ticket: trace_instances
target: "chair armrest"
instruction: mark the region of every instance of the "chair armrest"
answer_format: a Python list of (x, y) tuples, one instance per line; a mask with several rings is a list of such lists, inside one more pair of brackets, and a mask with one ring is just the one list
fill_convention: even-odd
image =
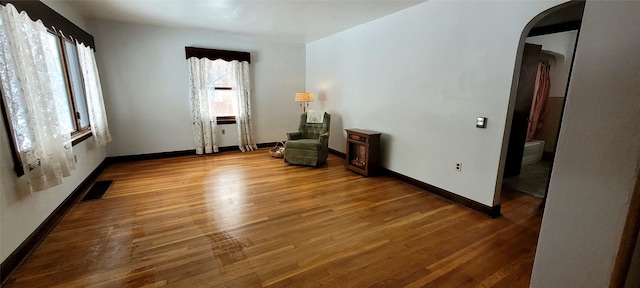
[(290, 132), (292, 133), (287, 133), (287, 137), (288, 139), (286, 140), (297, 140), (301, 138), (301, 133), (299, 132)]
[(319, 135), (319, 141), (320, 143), (327, 142), (328, 144), (329, 133), (323, 133)]

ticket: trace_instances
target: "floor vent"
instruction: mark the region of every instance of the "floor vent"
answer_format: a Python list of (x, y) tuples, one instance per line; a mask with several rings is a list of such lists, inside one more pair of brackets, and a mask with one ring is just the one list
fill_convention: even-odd
[(103, 181), (96, 181), (86, 194), (82, 199), (81, 202), (100, 199), (102, 198), (110, 186), (112, 184), (113, 180), (107, 180)]

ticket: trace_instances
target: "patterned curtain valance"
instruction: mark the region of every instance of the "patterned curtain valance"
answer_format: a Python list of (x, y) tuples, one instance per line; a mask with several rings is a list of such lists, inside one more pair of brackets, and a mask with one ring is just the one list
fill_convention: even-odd
[(34, 0), (0, 0), (0, 5), (5, 6), (10, 3), (19, 11), (25, 11), (33, 21), (41, 20), (46, 27), (52, 30), (56, 30), (55, 33), (62, 33), (65, 37), (71, 40), (75, 40), (88, 46), (95, 50), (94, 37), (40, 1)]
[(213, 49), (191, 47), (185, 47), (186, 59), (193, 57), (199, 58), (205, 58), (209, 59), (213, 61), (220, 59), (227, 61), (231, 61), (236, 60), (240, 62), (246, 62), (250, 63), (250, 52), (244, 52)]

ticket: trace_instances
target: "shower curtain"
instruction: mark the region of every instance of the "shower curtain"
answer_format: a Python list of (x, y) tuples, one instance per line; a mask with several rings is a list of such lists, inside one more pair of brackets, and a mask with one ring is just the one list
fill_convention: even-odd
[(528, 142), (532, 140), (535, 133), (543, 127), (544, 118), (547, 111), (547, 100), (549, 96), (550, 86), (550, 78), (549, 74), (550, 70), (550, 64), (546, 61), (541, 61), (538, 66), (538, 68), (536, 80), (532, 105), (530, 112), (528, 128), (526, 140)]

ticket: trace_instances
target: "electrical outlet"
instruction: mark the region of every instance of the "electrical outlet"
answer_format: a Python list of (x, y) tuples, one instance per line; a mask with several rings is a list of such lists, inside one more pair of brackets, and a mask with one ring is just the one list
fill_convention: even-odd
[(221, 134), (223, 135), (227, 134), (226, 133), (225, 129), (221, 129)]
[(455, 167), (455, 171), (460, 172), (461, 172), (462, 168), (462, 162), (457, 162), (459, 163), (456, 163)]

